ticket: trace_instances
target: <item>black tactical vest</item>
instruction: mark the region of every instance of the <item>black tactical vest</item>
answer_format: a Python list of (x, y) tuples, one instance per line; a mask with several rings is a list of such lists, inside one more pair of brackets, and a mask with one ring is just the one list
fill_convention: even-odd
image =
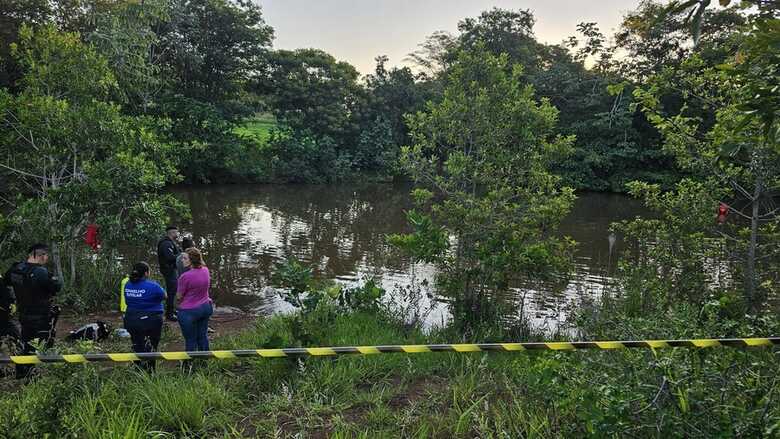
[(46, 315), (49, 313), (51, 305), (51, 294), (46, 287), (35, 280), (35, 272), (40, 266), (25, 262), (21, 262), (14, 265), (9, 272), (10, 282), (13, 286), (20, 315), (23, 314), (37, 314)]

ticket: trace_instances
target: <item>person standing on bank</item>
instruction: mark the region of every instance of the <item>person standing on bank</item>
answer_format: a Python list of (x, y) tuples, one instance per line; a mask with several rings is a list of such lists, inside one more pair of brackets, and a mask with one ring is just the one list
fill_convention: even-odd
[(209, 295), (210, 281), (210, 273), (203, 260), (202, 253), (196, 248), (188, 248), (184, 254), (183, 263), (188, 269), (179, 279), (179, 289), (177, 295), (180, 304), (177, 311), (178, 319), (185, 341), (185, 351), (209, 351), (209, 344), (207, 332), (209, 319), (213, 313), (213, 306)]
[(165, 316), (168, 321), (177, 321), (174, 312), (175, 299), (177, 291), (177, 280), (178, 276), (176, 264), (177, 258), (181, 251), (176, 241), (179, 235), (177, 227), (173, 226), (166, 227), (166, 235), (158, 243), (157, 249), (160, 271), (164, 278), (167, 297), (165, 308)]
[(185, 236), (182, 240), (182, 252), (177, 256), (176, 265), (177, 269), (177, 273), (179, 277), (183, 274), (190, 269), (189, 266), (185, 266), (183, 262), (183, 258), (187, 257), (186, 250), (190, 249), (195, 247), (194, 242), (190, 236)]
[[(50, 348), (54, 343), (56, 321), (59, 314), (59, 308), (53, 305), (52, 298), (62, 289), (62, 283), (45, 268), (49, 258), (48, 252), (49, 248), (44, 244), (39, 243), (29, 247), (27, 260), (13, 265), (4, 276), (6, 283), (13, 287), (21, 328), (22, 353), (25, 355), (34, 353), (35, 349), (30, 342), (36, 339), (40, 340), (46, 348)], [(32, 369), (32, 365), (16, 365), (16, 378), (20, 379), (28, 377)]]
[[(147, 279), (150, 269), (148, 264), (144, 262), (139, 262), (134, 265), (128, 281), (124, 284), (124, 292), (126, 308), (124, 315), (124, 328), (130, 333), (133, 349), (135, 353), (152, 352), (157, 350), (161, 336), (163, 321), (163, 303), (166, 298), (166, 293), (158, 283)], [(155, 360), (147, 360), (142, 366), (148, 371), (153, 371), (155, 367)]]

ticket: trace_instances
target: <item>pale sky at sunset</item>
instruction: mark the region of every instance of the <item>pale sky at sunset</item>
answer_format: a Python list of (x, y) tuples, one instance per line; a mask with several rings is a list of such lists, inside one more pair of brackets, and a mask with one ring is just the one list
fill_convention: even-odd
[(531, 9), (536, 17), (535, 33), (542, 42), (557, 43), (574, 34), (577, 22), (596, 21), (603, 32), (609, 36), (619, 23), (623, 14), (639, 5), (639, 0), (375, 0), (254, 0), (262, 5), (265, 21), (275, 29), (274, 49), (318, 48), (352, 64), (362, 73), (373, 72), (375, 56), (388, 55), (390, 65), (402, 65), (407, 54), (415, 50), (425, 37), (438, 30), (446, 30), (456, 34), (458, 21), (467, 17), (476, 17), (482, 11), (497, 7), (508, 9)]

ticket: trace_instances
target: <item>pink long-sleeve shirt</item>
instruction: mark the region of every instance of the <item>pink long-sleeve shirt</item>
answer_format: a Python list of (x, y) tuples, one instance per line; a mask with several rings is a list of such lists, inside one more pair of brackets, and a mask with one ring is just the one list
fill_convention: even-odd
[(200, 268), (192, 268), (179, 277), (177, 289), (182, 298), (178, 308), (183, 310), (195, 308), (203, 304), (211, 301), (209, 296), (210, 278), (210, 274), (208, 268), (204, 266)]

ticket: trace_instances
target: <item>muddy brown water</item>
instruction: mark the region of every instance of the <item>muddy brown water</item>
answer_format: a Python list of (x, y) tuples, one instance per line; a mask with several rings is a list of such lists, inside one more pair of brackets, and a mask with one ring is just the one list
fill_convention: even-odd
[[(232, 185), (184, 186), (171, 189), (192, 211), (192, 220), (179, 226), (183, 232), (192, 234), (197, 246), (203, 250), (213, 278), (212, 296), (220, 308), (262, 314), (289, 311), (289, 307), (268, 284), (274, 265), (290, 257), (295, 257), (313, 267), (316, 275), (350, 285), (358, 284), (367, 276), (375, 276), (391, 296), (401, 286), (433, 280), (435, 269), (424, 264), (416, 264), (392, 249), (386, 242), (386, 234), (409, 232), (404, 212), (411, 208), (408, 185), (376, 184), (344, 185)], [(645, 214), (640, 202), (621, 195), (582, 192), (561, 228), (561, 233), (570, 236), (579, 243), (575, 269), (569, 280), (561, 285), (519, 285), (513, 290), (526, 315), (538, 326), (556, 325), (565, 318), (567, 308), (584, 294), (598, 295), (610, 281), (616, 256), (622, 247), (618, 238), (610, 255), (609, 227), (612, 222)], [(448, 318), (446, 306), (442, 304), (435, 307), (427, 318), (427, 324), (439, 324)]]

